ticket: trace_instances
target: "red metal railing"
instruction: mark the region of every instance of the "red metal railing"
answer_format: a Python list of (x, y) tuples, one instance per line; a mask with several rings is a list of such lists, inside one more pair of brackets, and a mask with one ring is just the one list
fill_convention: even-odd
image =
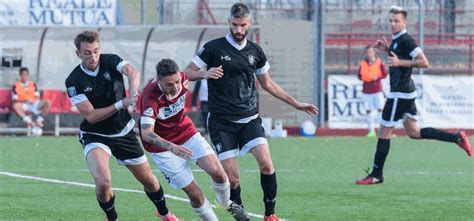
[[(360, 48), (366, 45), (373, 44), (377, 39), (381, 39), (384, 35), (390, 42), (390, 34), (376, 33), (326, 33), (325, 38), (325, 43), (327, 48), (334, 46), (347, 46), (347, 70), (349, 74), (353, 69), (352, 65), (353, 47), (357, 47)], [(425, 34), (424, 39), (424, 46), (449, 49), (453, 47), (466, 46), (466, 54), (462, 55), (468, 57), (468, 70), (464, 70), (461, 72), (467, 72), (473, 75), (474, 73), (473, 64), (473, 56), (474, 34)], [(412, 36), (416, 39), (418, 34), (413, 32)], [(438, 56), (443, 56), (443, 53), (434, 53)], [(448, 53), (444, 56), (450, 56)]]

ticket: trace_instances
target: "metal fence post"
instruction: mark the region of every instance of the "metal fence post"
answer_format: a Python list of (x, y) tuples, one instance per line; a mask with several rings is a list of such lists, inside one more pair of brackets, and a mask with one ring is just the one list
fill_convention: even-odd
[[(423, 49), (424, 37), (424, 17), (425, 19), (424, 10), (424, 4), (423, 0), (418, 0), (419, 22), (418, 21), (419, 28), (418, 26), (419, 31), (418, 36), (419, 43), (419, 47)], [(422, 76), (424, 71), (423, 68), (418, 68), (418, 74)]]
[(324, 37), (323, 4), (322, 0), (315, 0), (314, 5), (315, 5), (314, 16), (314, 53), (314, 64), (313, 87), (313, 100), (316, 105), (319, 109), (319, 114), (315, 118), (318, 127), (324, 126), (325, 114), (325, 100), (324, 79), (325, 81), (324, 72), (324, 68), (325, 60), (324, 58), (325, 54)]

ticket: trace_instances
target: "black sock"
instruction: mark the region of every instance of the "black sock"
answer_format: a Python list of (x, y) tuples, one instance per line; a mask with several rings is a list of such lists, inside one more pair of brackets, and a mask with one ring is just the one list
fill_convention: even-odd
[(236, 187), (238, 188), (232, 189), (231, 187), (230, 192), (230, 200), (239, 205), (243, 207), (243, 204), (241, 198), (241, 190), (240, 186), (240, 185)]
[(117, 213), (116, 213), (114, 201), (115, 199), (115, 195), (111, 197), (111, 198), (108, 202), (104, 203), (98, 201), (100, 206), (106, 214), (107, 218), (110, 220), (116, 220), (118, 217)]
[(382, 177), (383, 175), (383, 169), (386, 158), (389, 152), (390, 146), (390, 139), (381, 139), (379, 138), (378, 140), (376, 152), (374, 158), (374, 162), (373, 169), (371, 175), (377, 177)]
[(275, 210), (276, 199), (277, 191), (277, 185), (276, 172), (272, 173), (274, 174), (269, 175), (261, 174), (261, 186), (263, 190), (264, 194), (263, 200), (265, 205), (265, 216), (269, 216), (273, 214), (274, 214)]
[(159, 214), (163, 216), (168, 214), (169, 212), (168, 208), (166, 206), (166, 201), (165, 201), (163, 188), (160, 185), (160, 188), (157, 192), (153, 192), (153, 193), (145, 191), (145, 192), (149, 199), (153, 202), (157, 209), (159, 213)]
[(460, 137), (456, 134), (449, 133), (444, 131), (429, 127), (425, 128), (422, 128), (420, 131), (420, 135), (422, 139), (432, 139), (449, 142), (457, 142), (459, 138)]

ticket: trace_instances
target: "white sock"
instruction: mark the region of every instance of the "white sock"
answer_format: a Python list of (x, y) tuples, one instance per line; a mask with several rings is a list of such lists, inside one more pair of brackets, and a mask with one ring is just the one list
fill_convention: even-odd
[(366, 114), (366, 120), (368, 127), (369, 132), (375, 131), (374, 130), (372, 122), (372, 115), (371, 113), (373, 112), (370, 112)]
[(24, 116), (22, 120), (24, 120), (22, 121), (28, 124), (32, 122), (32, 119), (28, 116)]
[(198, 217), (205, 221), (218, 221), (218, 219), (211, 206), (211, 205), (207, 199), (206, 197), (204, 203), (201, 207), (197, 208), (193, 208), (194, 211)]
[(227, 179), (225, 183), (215, 183), (212, 179), (211, 182), (211, 186), (216, 195), (217, 202), (223, 207), (225, 208), (229, 208), (229, 207), (232, 202), (230, 199), (230, 184), (228, 180)]
[(38, 115), (37, 119), (36, 117), (36, 122), (41, 123), (43, 123), (44, 119), (41, 115)]

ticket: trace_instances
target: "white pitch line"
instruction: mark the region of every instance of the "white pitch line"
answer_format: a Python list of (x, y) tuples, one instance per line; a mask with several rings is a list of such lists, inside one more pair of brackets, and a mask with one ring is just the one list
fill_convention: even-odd
[[(51, 169), (35, 169), (33, 170), (22, 170), (19, 172), (85, 172), (90, 173), (90, 169), (59, 169), (55, 170)], [(302, 173), (315, 172), (313, 171), (301, 169), (293, 170), (285, 169), (282, 169), (278, 170), (274, 170), (278, 173)], [(243, 169), (239, 171), (242, 173), (260, 173), (260, 170), (256, 169)], [(205, 171), (199, 168), (192, 169), (193, 174), (194, 173), (206, 173)], [(126, 169), (114, 169), (114, 172), (124, 172), (129, 173), (130, 171)], [(161, 170), (158, 169), (154, 169), (151, 171), (161, 173)]]
[[(34, 180), (52, 183), (72, 185), (84, 187), (95, 188), (95, 185), (91, 184), (77, 182), (52, 179), (39, 177), (30, 176), (13, 173), (0, 171), (0, 175), (25, 179)], [(143, 194), (144, 192), (142, 191), (130, 189), (118, 188), (111, 188), (116, 191), (135, 193), (138, 193)], [(165, 194), (166, 199), (167, 198), (189, 203), (189, 200), (184, 198), (179, 197), (167, 194)], [(263, 220), (263, 215), (256, 214), (252, 213), (249, 212), (248, 214), (256, 218), (262, 218)], [(213, 205), (211, 206), (214, 208), (217, 206)]]

